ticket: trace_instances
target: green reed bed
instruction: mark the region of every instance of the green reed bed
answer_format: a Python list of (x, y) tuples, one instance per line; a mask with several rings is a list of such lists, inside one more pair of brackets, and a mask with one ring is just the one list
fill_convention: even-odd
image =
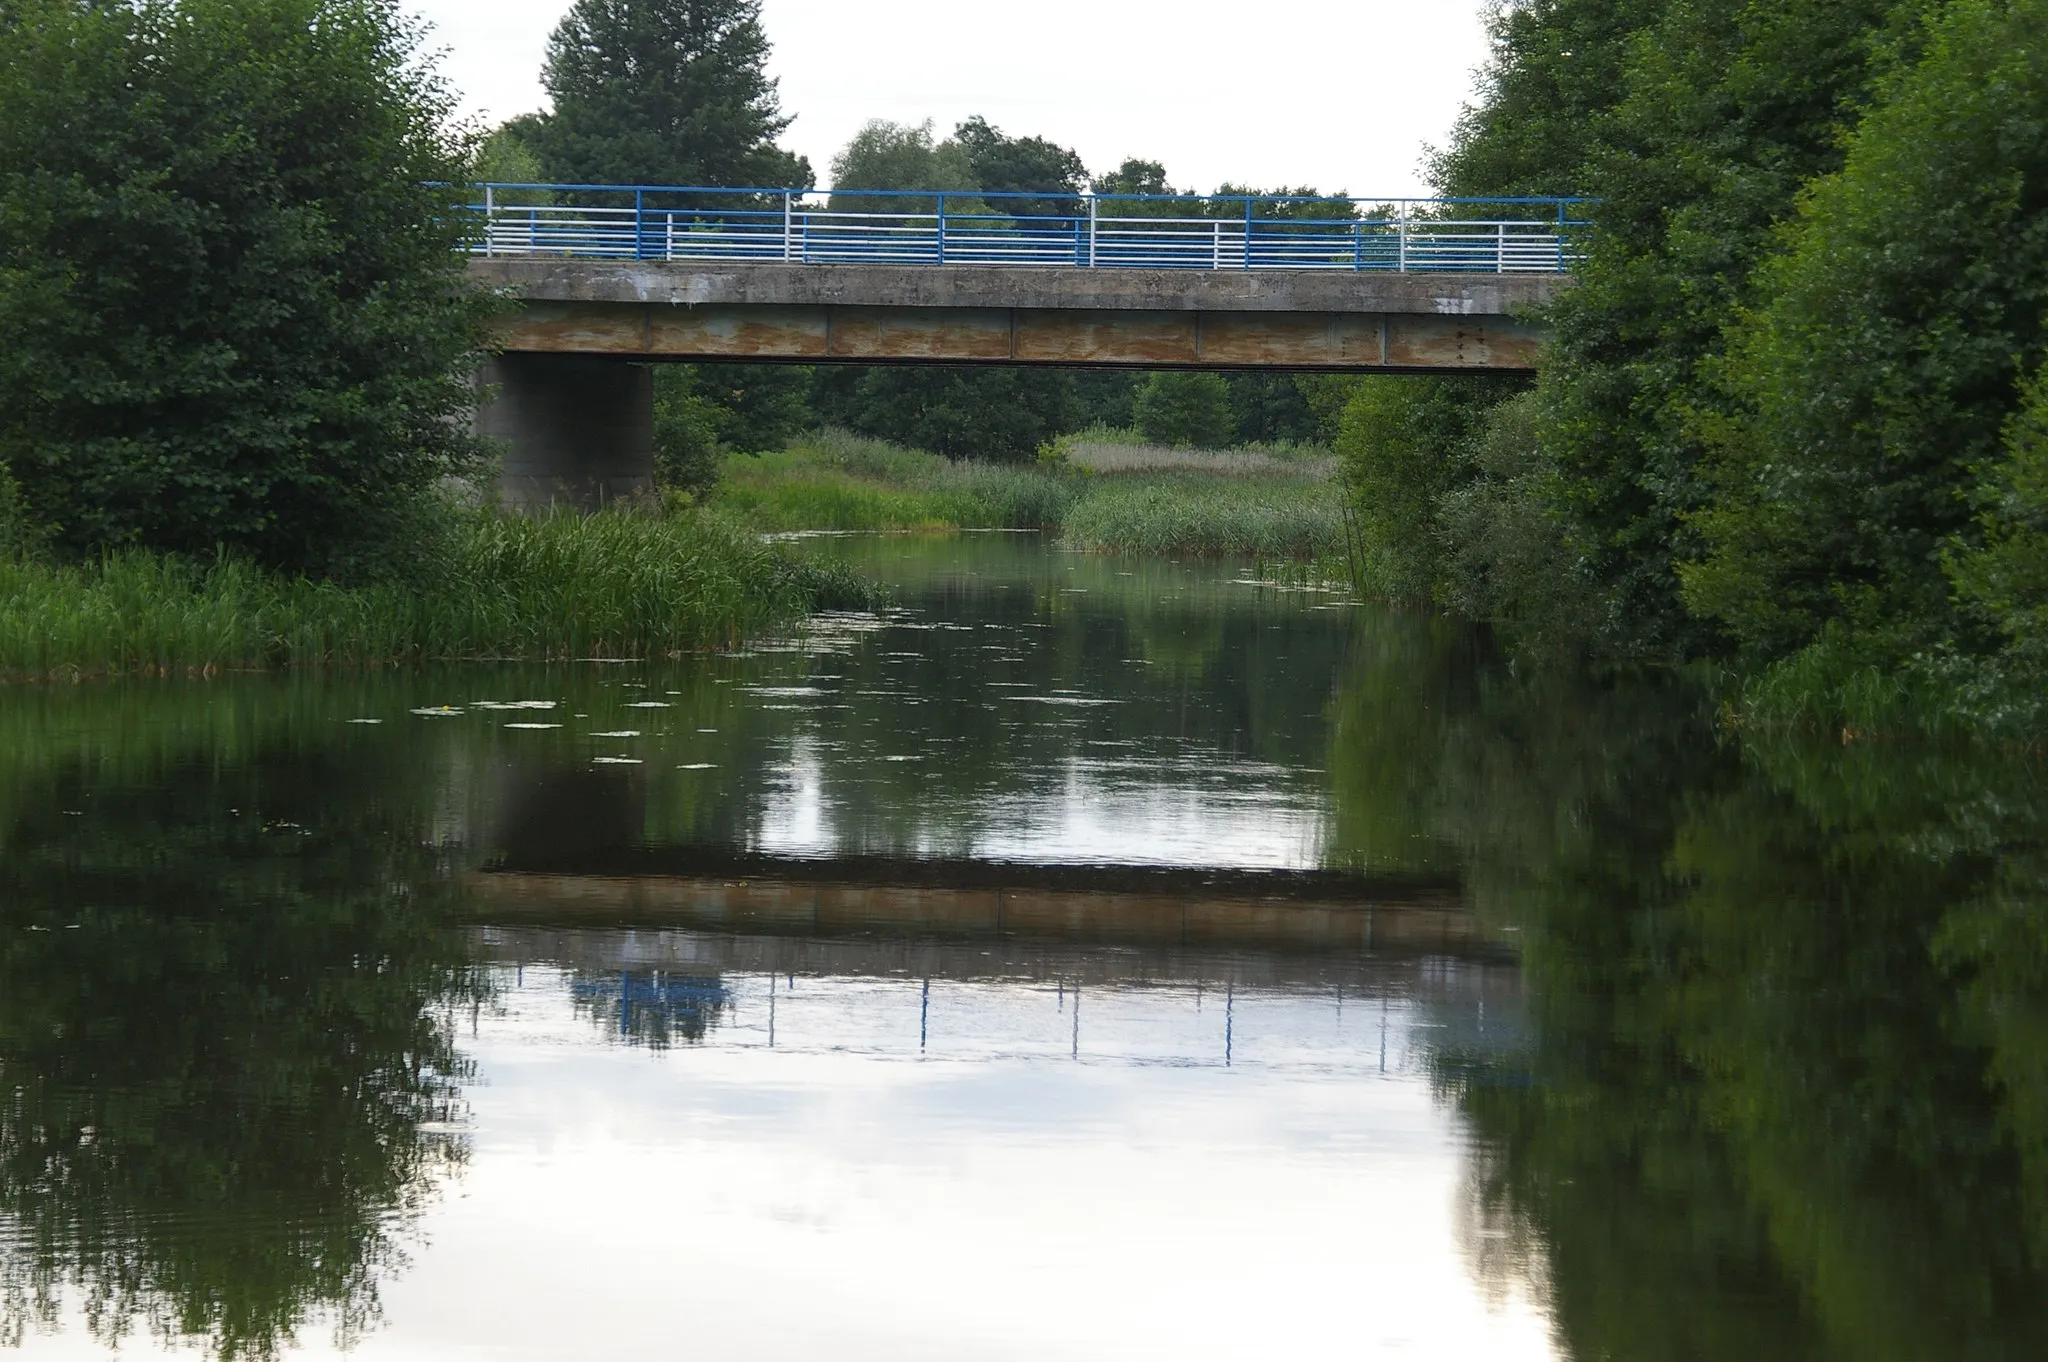
[(1335, 492), (1327, 482), (1306, 479), (1268, 480), (1183, 473), (1103, 476), (1092, 480), (1068, 513), (1061, 532), (1064, 541), (1088, 551), (1177, 556), (1241, 556), (1268, 559), (1313, 559), (1342, 552), (1342, 519)]
[(1341, 518), (1325, 454), (1313, 449), (1206, 451), (1062, 440), (1046, 463), (1024, 466), (958, 461), (828, 429), (806, 437), (784, 453), (729, 458), (714, 503), (762, 529), (859, 531), (993, 528), (1058, 530), (1066, 541), (1086, 551), (1183, 556), (1243, 556), (1276, 560), (1309, 560), (1342, 554)]
[(727, 459), (715, 504), (765, 530), (932, 530), (962, 528), (1042, 529), (1058, 525), (1073, 495), (1069, 479), (1041, 468), (960, 461), (826, 429), (803, 438), (785, 452)]
[(454, 518), (443, 542), (432, 547), (415, 581), (350, 587), (281, 576), (232, 559), (203, 566), (143, 551), (120, 552), (94, 564), (66, 566), (19, 558), (0, 561), (0, 674), (10, 678), (196, 672), (319, 664), (368, 665), (440, 659), (646, 657), (731, 645), (751, 633), (791, 621), (812, 607), (864, 604), (867, 589), (846, 570), (805, 561), (716, 516), (698, 511), (663, 515), (612, 511), (544, 519), (469, 513)]

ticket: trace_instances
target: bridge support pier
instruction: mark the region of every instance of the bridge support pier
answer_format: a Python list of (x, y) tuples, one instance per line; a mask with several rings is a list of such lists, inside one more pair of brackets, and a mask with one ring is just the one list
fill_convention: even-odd
[(651, 493), (654, 483), (653, 440), (653, 375), (651, 366), (609, 358), (573, 355), (514, 353), (489, 358), (478, 377), (482, 388), (475, 424), (476, 432), (504, 447), (498, 489), (502, 503), (513, 509), (540, 510), (555, 504), (589, 510), (618, 499)]

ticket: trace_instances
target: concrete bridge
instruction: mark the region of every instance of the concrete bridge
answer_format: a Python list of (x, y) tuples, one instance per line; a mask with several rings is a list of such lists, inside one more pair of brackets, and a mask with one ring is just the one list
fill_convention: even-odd
[(1570, 283), (1569, 200), (1520, 201), (1518, 218), (1453, 218), (1447, 205), (1360, 208), (1360, 200), (1169, 200), (1087, 195), (1062, 216), (1007, 217), (978, 198), (965, 213), (936, 193), (932, 212), (906, 210), (903, 193), (876, 200), (887, 212), (800, 208), (798, 191), (728, 191), (505, 186), (503, 195), (633, 199), (632, 205), (510, 204), (488, 186), (471, 276), (505, 298), (477, 428), (506, 447), (502, 492), (511, 504), (599, 503), (652, 485), (652, 362), (918, 363), (1351, 372), (1530, 372), (1542, 340), (1536, 313)]

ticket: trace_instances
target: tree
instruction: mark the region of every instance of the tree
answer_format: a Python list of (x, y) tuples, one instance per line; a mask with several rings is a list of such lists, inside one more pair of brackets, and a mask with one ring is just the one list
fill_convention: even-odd
[(813, 178), (808, 162), (773, 145), (792, 120), (781, 113), (775, 80), (765, 73), (770, 44), (760, 21), (761, 0), (577, 0), (550, 37), (542, 78), (554, 111), (534, 125), (534, 142), (552, 179), (573, 183), (696, 186), (726, 188), (808, 188)]
[(1073, 375), (1059, 370), (1017, 367), (916, 366), (819, 366), (811, 402), (819, 418), (861, 433), (957, 458), (1015, 461), (1030, 459), (1040, 445), (1073, 426), (1076, 407)]
[(2037, 414), (2020, 428), (2006, 497), (1996, 487), (2007, 431), (2024, 398), (2022, 380), (2048, 353), (2040, 301), (2048, 287), (2048, 6), (1955, 0), (1934, 29), (1925, 59), (1896, 76), (1851, 140), (1844, 169), (1812, 186), (1780, 256), (1761, 274), (1767, 302), (1749, 316), (1726, 371), (1736, 413), (1714, 429), (1713, 504), (1697, 517), (1709, 551), (1685, 576), (1689, 601), (1764, 659), (1810, 646), (1833, 624), (1864, 661), (1891, 668), (1952, 640), (1969, 650), (1980, 644), (1952, 609), (1944, 556), (1982, 543), (1978, 509), (1991, 510), (1991, 531), (2010, 549), (2025, 537), (2000, 534), (2001, 520), (2019, 530), (2040, 513), (2026, 504)]
[(963, 212), (986, 211), (974, 196), (979, 187), (966, 148), (951, 139), (935, 142), (931, 120), (915, 125), (871, 119), (832, 160), (833, 194), (828, 205), (832, 211), (889, 214), (930, 214), (936, 211), (937, 193), (897, 195), (847, 194), (845, 190), (914, 190), (951, 192), (949, 208)]
[(474, 469), (481, 449), (467, 433), (468, 375), (486, 302), (465, 285), (461, 191), (433, 187), (463, 180), (469, 150), (446, 131), (453, 104), (391, 0), (164, 0), (85, 6), (65, 0), (19, 0), (0, 27), (0, 332), (0, 451), (31, 518), (72, 555), (129, 544), (207, 556), (223, 546), (277, 567), (343, 575), (377, 571), (418, 537), (425, 496), (445, 478)]
[(717, 483), (722, 457), (728, 453), (752, 454), (778, 450), (812, 421), (808, 399), (813, 373), (808, 367), (789, 365), (708, 364), (659, 366), (655, 376), (655, 448), (657, 472), (664, 485), (702, 493)]
[(1678, 567), (1703, 551), (1690, 519), (1710, 494), (1702, 470), (1702, 418), (1724, 407), (1711, 378), (1742, 308), (1758, 302), (1755, 272), (1806, 182), (1840, 168), (1847, 137), (1894, 52), (1881, 38), (1896, 15), (1926, 7), (1924, 0), (1755, 0), (1740, 4), (1668, 1), (1630, 44), (1624, 84), (1575, 183), (1599, 196), (1598, 223), (1576, 289), (1552, 309), (1552, 347), (1542, 377), (1561, 492), (1573, 524), (1573, 541), (1600, 591), (1609, 649), (1669, 657), (1717, 651), (1719, 632), (1690, 613), (1680, 595)]
[(1218, 448), (1229, 444), (1235, 428), (1229, 387), (1220, 375), (1206, 372), (1163, 371), (1150, 375), (1137, 389), (1134, 402), (1134, 422), (1145, 438), (1168, 445)]
[(965, 150), (971, 171), (980, 189), (989, 193), (1028, 194), (1033, 197), (991, 200), (993, 211), (1015, 217), (1072, 217), (1086, 214), (1079, 196), (1087, 186), (1087, 171), (1078, 153), (1039, 137), (1010, 137), (989, 124), (981, 115), (975, 115), (956, 127), (953, 141)]

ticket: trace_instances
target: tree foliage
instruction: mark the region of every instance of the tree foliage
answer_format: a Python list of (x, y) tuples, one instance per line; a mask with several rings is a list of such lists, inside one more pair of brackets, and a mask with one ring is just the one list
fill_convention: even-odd
[[(966, 147), (954, 139), (935, 140), (931, 119), (915, 126), (876, 119), (864, 124), (831, 162), (834, 193), (827, 206), (834, 212), (897, 214), (934, 214), (939, 190), (953, 194), (948, 210), (965, 213), (986, 211), (974, 194), (980, 187)], [(918, 190), (932, 193), (897, 195), (869, 193), (847, 194), (848, 190)]]
[(1032, 457), (1039, 446), (1077, 424), (1075, 376), (1059, 369), (918, 365), (914, 366), (819, 366), (811, 400), (818, 419), (865, 434), (957, 458), (1019, 461)]
[(1845, 168), (1813, 185), (1784, 236), (1785, 250), (1760, 276), (1767, 300), (1746, 317), (1733, 345), (1724, 385), (1740, 406), (1715, 427), (1715, 502), (1698, 517), (1709, 552), (1685, 574), (1689, 601), (1761, 656), (1779, 657), (1812, 643), (1832, 621), (1848, 629), (1869, 658), (1895, 665), (1958, 636), (1944, 554), (1976, 549), (1984, 498), (2009, 576), (2036, 511), (2027, 506), (2039, 424), (2031, 411), (2018, 428), (2004, 496), (1979, 484), (2001, 461), (2004, 437), (2022, 400), (2022, 380), (2048, 349), (2041, 300), (2048, 295), (2048, 5), (1956, 0), (1933, 32), (1925, 58), (1897, 75), (1850, 143)]
[(760, 20), (761, 0), (577, 0), (549, 38), (543, 78), (554, 112), (533, 122), (532, 138), (551, 180), (573, 183), (696, 186), (726, 188), (808, 188), (813, 178), (808, 162), (774, 145), (792, 120), (781, 113), (775, 80), (765, 73), (770, 44)]
[(956, 127), (952, 141), (964, 150), (977, 186), (987, 193), (1024, 194), (1031, 197), (991, 199), (992, 209), (1008, 216), (1077, 216), (1086, 212), (1078, 196), (1088, 186), (1087, 170), (1078, 153), (1039, 137), (1009, 137), (977, 114)]
[(278, 566), (339, 574), (375, 569), (407, 538), (421, 495), (477, 458), (462, 417), (472, 398), (464, 375), (481, 311), (463, 282), (463, 223), (452, 191), (431, 186), (461, 180), (468, 150), (446, 133), (450, 96), (418, 54), (418, 33), (387, 0), (169, 0), (86, 6), (63, 0), (18, 0), (0, 26), (0, 359), (0, 451), (31, 517), (71, 554), (130, 544), (205, 555), (222, 546)]
[(1134, 399), (1134, 422), (1140, 433), (1150, 440), (1169, 445), (1217, 448), (1229, 444), (1235, 431), (1230, 388), (1222, 376), (1209, 372), (1162, 371), (1150, 375), (1138, 386)]

